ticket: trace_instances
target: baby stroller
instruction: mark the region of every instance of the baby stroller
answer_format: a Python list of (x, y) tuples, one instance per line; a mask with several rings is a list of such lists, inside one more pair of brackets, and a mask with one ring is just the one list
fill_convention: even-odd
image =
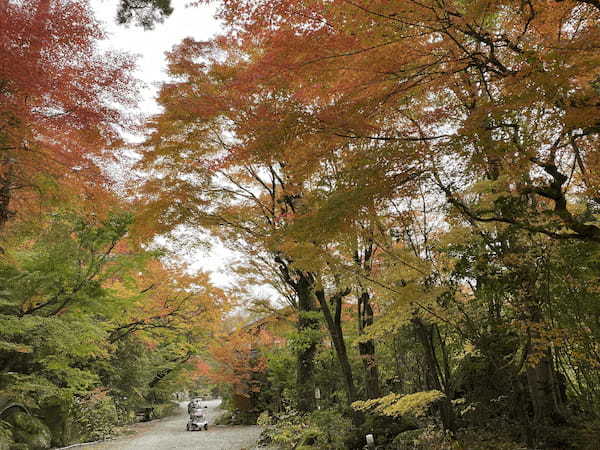
[(191, 408), (189, 411), (190, 415), (189, 420), (186, 426), (186, 431), (201, 431), (202, 429), (207, 430), (208, 428), (208, 422), (205, 417), (202, 409), (198, 408)]

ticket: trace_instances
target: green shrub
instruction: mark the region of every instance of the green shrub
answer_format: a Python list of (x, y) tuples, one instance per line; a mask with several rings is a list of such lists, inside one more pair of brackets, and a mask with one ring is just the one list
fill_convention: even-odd
[(88, 440), (96, 440), (107, 439), (113, 435), (115, 426), (118, 420), (117, 410), (113, 399), (109, 396), (102, 393), (97, 394), (86, 398), (80, 398), (76, 400), (73, 410), (73, 416), (77, 427), (81, 430), (83, 439)]
[(373, 434), (378, 445), (388, 443), (393, 441), (395, 437), (404, 432), (417, 429), (418, 427), (415, 421), (409, 418), (399, 417), (398, 418), (374, 414), (367, 412), (365, 415), (365, 420), (363, 424), (357, 432), (357, 439), (361, 444), (365, 444), (365, 436), (368, 434)]
[(394, 448), (398, 450), (456, 450), (461, 449), (460, 444), (447, 432), (435, 426), (431, 425), (424, 428), (403, 432), (396, 437), (393, 442)]
[(586, 423), (579, 429), (577, 433), (573, 433), (574, 437), (573, 441), (576, 448), (583, 450), (592, 450), (593, 446), (597, 446), (600, 441), (600, 419), (595, 421)]
[(45, 399), (39, 409), (39, 413), (50, 430), (52, 435), (52, 445), (60, 447), (68, 445), (79, 441), (83, 438), (81, 429), (75, 422), (75, 404), (72, 395), (55, 395)]
[(323, 448), (346, 448), (346, 443), (349, 438), (353, 428), (351, 420), (347, 417), (343, 416), (340, 412), (329, 409), (314, 411), (309, 417), (310, 424), (320, 430), (322, 430), (320, 443), (328, 446)]
[(545, 427), (537, 434), (541, 437), (537, 440), (546, 448), (554, 448), (584, 450), (596, 450), (599, 448), (600, 436), (600, 420), (592, 421), (559, 427)]
[(304, 440), (303, 434), (307, 431), (310, 433), (305, 418), (292, 410), (275, 417), (269, 417), (266, 421), (264, 415), (259, 416), (264, 420), (259, 425), (265, 427), (262, 433), (260, 443), (263, 444), (271, 444), (286, 449), (291, 449), (298, 448)]
[(259, 414), (257, 411), (242, 411), (233, 409), (235, 410), (226, 411), (218, 417), (215, 421), (215, 425), (256, 425)]
[(414, 448), (415, 441), (421, 436), (422, 430), (420, 429), (411, 430), (405, 431), (397, 435), (392, 442), (394, 447), (399, 450), (402, 450)]
[(117, 425), (121, 426), (124, 425), (129, 425), (137, 422), (137, 416), (135, 411), (133, 410), (117, 407)]
[(480, 428), (461, 429), (457, 436), (457, 439), (460, 443), (460, 450), (525, 450), (526, 448), (522, 443), (518, 443), (512, 440), (511, 437), (500, 429), (496, 430), (484, 430)]
[(402, 395), (394, 393), (379, 398), (362, 401), (357, 401), (352, 404), (353, 408), (359, 411), (372, 411), (377, 414), (391, 417), (414, 416), (421, 416), (425, 414), (430, 406), (445, 398), (445, 396), (442, 392), (435, 390), (430, 390), (406, 395)]
[(259, 415), (258, 425), (265, 427), (259, 443), (273, 445), (282, 449), (317, 449), (340, 450), (348, 448), (347, 442), (352, 429), (351, 421), (343, 416), (338, 412), (333, 410), (326, 410), (316, 411), (308, 415), (301, 415), (292, 410), (290, 410), (273, 418), (266, 413)]

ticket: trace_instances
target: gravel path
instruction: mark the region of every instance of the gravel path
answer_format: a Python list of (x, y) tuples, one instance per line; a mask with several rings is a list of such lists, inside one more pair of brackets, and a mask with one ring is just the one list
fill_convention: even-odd
[(213, 425), (215, 418), (223, 411), (219, 408), (220, 400), (202, 402), (209, 407), (205, 410), (209, 425), (208, 431), (186, 432), (186, 424), (188, 419), (186, 407), (186, 402), (179, 403), (181, 407), (178, 415), (161, 420), (140, 424), (135, 427), (136, 435), (99, 444), (78, 446), (77, 449), (104, 450), (156, 450), (179, 449), (218, 450), (247, 450), (254, 449), (261, 430), (256, 426), (217, 426)]

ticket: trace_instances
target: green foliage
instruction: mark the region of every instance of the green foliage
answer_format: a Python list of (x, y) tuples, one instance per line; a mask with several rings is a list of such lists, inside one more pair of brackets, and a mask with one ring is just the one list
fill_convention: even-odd
[(267, 362), (268, 368), (267, 373), (268, 387), (260, 392), (264, 396), (269, 395), (268, 404), (265, 409), (278, 411), (286, 407), (294, 407), (296, 398), (296, 384), (295, 380), (296, 372), (296, 356), (294, 350), (288, 346), (276, 348), (267, 353)]
[(161, 418), (168, 417), (176, 413), (179, 409), (179, 405), (174, 402), (170, 401), (168, 402), (159, 404), (155, 406), (153, 414), (155, 418)]
[(289, 409), (286, 413), (271, 417), (266, 412), (259, 417), (258, 424), (264, 428), (261, 438), (262, 442), (284, 449), (322, 449), (339, 450), (347, 448), (346, 442), (352, 430), (352, 425), (350, 420), (334, 410), (326, 410), (316, 411), (308, 415), (301, 415)]
[(322, 329), (308, 327), (301, 330), (289, 334), (287, 338), (288, 346), (293, 353), (299, 353), (306, 350), (311, 346), (320, 342), (322, 338), (323, 334)]
[(135, 411), (147, 405), (145, 397), (149, 390), (142, 388), (150, 383), (155, 373), (154, 363), (158, 362), (153, 357), (153, 353), (147, 351), (147, 347), (138, 339), (134, 337), (119, 340), (110, 358), (100, 360), (95, 363), (96, 369), (100, 375), (103, 382), (106, 386), (110, 386), (111, 395), (115, 400), (120, 416), (119, 423), (125, 423), (129, 421), (125, 411)]
[(117, 412), (115, 404), (112, 398), (103, 392), (99, 392), (94, 395), (89, 396), (85, 398), (77, 398), (71, 413), (75, 420), (75, 424), (81, 431), (82, 437), (87, 440), (100, 440), (109, 438), (113, 433), (115, 424), (117, 423)]
[(0, 374), (0, 389), (5, 389), (17, 396), (30, 399), (32, 406), (41, 405), (45, 399), (64, 391), (73, 394), (86, 391), (99, 382), (98, 376), (90, 367), (92, 361), (109, 355), (110, 346), (107, 340), (107, 321), (119, 311), (124, 302), (101, 284), (116, 273), (133, 269), (132, 262), (136, 257), (113, 257), (111, 252), (116, 244), (124, 235), (131, 220), (130, 214), (114, 215), (99, 225), (91, 225), (74, 216), (58, 214), (51, 217), (47, 227), (31, 241), (23, 240), (21, 246), (9, 250), (0, 261), (0, 285), (5, 286), (0, 312), (0, 359), (4, 364), (4, 370)]
[(231, 425), (235, 422), (233, 420), (234, 412), (230, 411), (231, 410), (226, 410), (216, 418), (214, 422), (216, 426), (217, 425)]
[(9, 450), (12, 443), (14, 443), (13, 439), (13, 435), (10, 424), (0, 419), (0, 450)]
[(503, 430), (499, 429), (494, 429), (487, 430), (479, 428), (468, 428), (460, 431), (456, 438), (460, 445), (459, 448), (463, 450), (471, 449), (484, 450), (526, 450), (527, 446), (514, 440)]
[(597, 420), (583, 422), (578, 426), (567, 430), (569, 433), (569, 441), (573, 446), (575, 448), (583, 450), (593, 450), (594, 448), (600, 440), (600, 420)]

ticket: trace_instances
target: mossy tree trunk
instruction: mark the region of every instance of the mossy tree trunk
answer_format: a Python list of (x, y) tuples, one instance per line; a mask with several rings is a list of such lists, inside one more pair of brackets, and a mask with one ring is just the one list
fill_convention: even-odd
[(309, 337), (297, 353), (296, 385), (299, 411), (304, 412), (309, 412), (314, 410), (316, 405), (315, 400), (314, 361), (317, 349), (317, 343), (312, 338), (312, 334), (319, 329), (319, 322), (312, 314), (315, 309), (314, 278), (312, 274), (300, 273), (297, 283), (295, 285), (298, 298), (298, 315), (297, 329), (299, 334)]

